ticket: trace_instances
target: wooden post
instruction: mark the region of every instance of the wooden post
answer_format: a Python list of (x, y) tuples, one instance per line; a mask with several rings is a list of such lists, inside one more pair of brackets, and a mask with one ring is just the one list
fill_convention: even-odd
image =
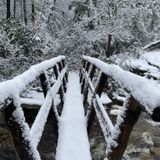
[[(99, 95), (100, 97), (102, 93), (106, 82), (107, 80), (107, 76), (103, 73), (101, 73), (100, 77), (95, 89), (95, 94)], [(87, 131), (88, 129), (88, 135), (90, 131), (94, 120), (95, 118), (95, 114), (96, 116), (95, 110), (92, 104), (91, 112), (88, 118), (88, 126)]]
[[(60, 90), (62, 90), (62, 96), (65, 91), (66, 93), (66, 87), (64, 78), (63, 77), (63, 83), (62, 81), (63, 85), (62, 85)], [(63, 65), (62, 61), (58, 63), (59, 71), (61, 72), (63, 69), (64, 68)]]
[[(88, 87), (86, 88), (87, 83), (88, 82), (84, 81), (84, 86), (81, 87), (83, 87), (82, 90), (83, 95), (87, 89), (88, 91)], [(85, 70), (88, 74), (89, 72), (89, 70), (90, 64), (91, 63), (87, 62)]]
[(48, 90), (49, 86), (47, 81), (45, 73), (43, 73), (39, 76), (41, 84), (44, 96), (45, 97), (46, 97)]
[[(45, 97), (46, 97), (49, 87), (49, 82), (47, 82), (47, 79), (44, 73), (40, 75), (40, 79), (41, 83), (44, 96)], [(52, 108), (50, 111), (50, 113), (54, 116), (51, 116), (53, 121), (53, 127), (55, 131), (56, 136), (58, 139), (58, 120), (57, 120), (55, 112), (53, 110), (53, 105)]]
[[(95, 72), (96, 68), (93, 64), (89, 73), (88, 73), (90, 80), (92, 80)], [(83, 104), (86, 105), (88, 96), (88, 86), (86, 90), (85, 88), (85, 91), (82, 93), (84, 93), (84, 97)]]
[[(86, 62), (83, 58), (81, 64), (82, 64), (81, 69), (85, 68), (85, 64)], [(82, 83), (83, 77), (83, 75), (81, 71), (80, 72), (80, 83)]]
[(11, 17), (11, 7), (10, 0), (7, 0), (6, 2), (7, 14), (7, 19)]
[(58, 70), (56, 64), (53, 68), (56, 80), (57, 78), (58, 80)]
[(17, 156), (18, 156), (20, 160), (35, 160), (34, 153), (32, 153), (31, 146), (31, 144), (28, 138), (26, 137), (25, 137), (27, 133), (24, 133), (27, 131), (24, 131), (26, 127), (25, 121), (23, 124), (24, 115), (18, 115), (18, 118), (23, 121), (18, 122), (17, 120), (18, 119), (14, 117), (13, 114), (16, 109), (16, 107), (12, 101), (7, 107), (6, 106), (3, 112), (4, 112), (4, 118), (7, 126), (9, 130), (12, 137), (13, 142), (16, 150)]
[[(81, 93), (83, 93), (85, 88), (86, 82), (85, 78), (83, 77), (81, 89)], [(88, 72), (90, 64), (88, 61), (85, 61), (85, 63), (84, 70)]]
[[(68, 76), (66, 71), (65, 78), (65, 83), (69, 82), (68, 81)], [(66, 63), (64, 59), (63, 58), (62, 63), (64, 69), (66, 65)]]
[[(60, 87), (59, 91), (61, 102), (62, 107), (63, 105), (63, 95), (64, 97), (62, 87)], [(58, 79), (58, 71), (57, 66), (56, 64), (53, 68), (55, 75), (56, 79)], [(60, 66), (60, 64), (58, 64), (59, 68)], [(60, 71), (62, 70), (60, 67)]]
[(139, 107), (138, 102), (132, 97), (131, 96), (128, 103), (128, 107), (125, 113), (124, 121), (121, 125), (120, 128), (121, 132), (120, 135), (119, 135), (117, 140), (118, 146), (114, 148), (111, 148), (112, 152), (110, 153), (109, 154), (109, 160), (121, 160), (122, 158), (128, 143), (130, 135), (134, 126), (138, 119), (141, 112), (141, 107)]
[(111, 47), (112, 35), (110, 34), (108, 34), (108, 43), (105, 53), (107, 58), (109, 58), (111, 55)]
[[(66, 73), (63, 79), (63, 87), (62, 87), (64, 91), (65, 93), (67, 89), (66, 82), (67, 82)], [(60, 65), (62, 69), (65, 68), (65, 63), (63, 59), (60, 64)]]

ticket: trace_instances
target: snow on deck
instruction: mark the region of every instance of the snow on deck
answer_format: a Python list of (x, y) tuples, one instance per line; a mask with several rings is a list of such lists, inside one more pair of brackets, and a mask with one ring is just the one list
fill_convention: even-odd
[(86, 119), (84, 113), (83, 103), (82, 96), (80, 91), (80, 87), (79, 78), (78, 74), (76, 73), (71, 72), (69, 75), (69, 80), (67, 88), (67, 92), (65, 96), (64, 106), (63, 109), (62, 114), (59, 120), (59, 134), (57, 150), (56, 156), (56, 160), (91, 160), (90, 150), (88, 138), (87, 134), (87, 130)]

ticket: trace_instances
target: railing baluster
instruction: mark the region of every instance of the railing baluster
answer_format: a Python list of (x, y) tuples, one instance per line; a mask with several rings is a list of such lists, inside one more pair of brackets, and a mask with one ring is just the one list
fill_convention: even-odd
[(121, 160), (123, 156), (125, 150), (127, 146), (129, 139), (131, 133), (133, 128), (139, 117), (141, 112), (141, 108), (136, 100), (132, 97), (130, 97), (130, 98), (127, 105), (127, 110), (125, 111), (123, 123), (121, 123), (119, 127), (121, 131), (117, 139), (118, 146), (114, 148), (115, 147), (111, 148), (112, 152), (109, 155), (109, 160)]
[[(60, 94), (61, 104), (63, 107), (64, 101), (64, 90), (65, 90), (63, 86), (63, 84), (60, 88), (59, 92)], [(58, 68), (60, 72), (61, 72), (63, 68), (62, 69), (62, 65), (59, 61), (58, 66)], [(64, 80), (63, 83), (64, 85)]]
[[(44, 96), (45, 98), (49, 89), (49, 82), (47, 80), (45, 73), (44, 73), (40, 75), (40, 79), (41, 83)], [(53, 122), (53, 126), (57, 139), (58, 137), (58, 120), (56, 116), (56, 114), (53, 109), (54, 105), (53, 107), (53, 103), (52, 106), (50, 110), (50, 112), (52, 116), (51, 115)]]
[(82, 83), (83, 77), (84, 79), (81, 69), (85, 68), (85, 64), (86, 62), (83, 58), (81, 63), (82, 65), (80, 71), (80, 83)]
[[(100, 77), (96, 85), (95, 90), (95, 94), (99, 95), (99, 97), (100, 97), (103, 91), (105, 84), (107, 80), (107, 76), (103, 73), (101, 73)], [(88, 119), (88, 129), (87, 127), (88, 133), (89, 133), (91, 129), (91, 127), (93, 123), (95, 116), (96, 115), (95, 110), (92, 104), (90, 114), (87, 116), (89, 116)]]
[(46, 97), (48, 89), (49, 89), (49, 86), (45, 73), (43, 73), (39, 76), (41, 84), (44, 96), (45, 97)]
[[(93, 65), (92, 64), (90, 72), (88, 74), (91, 80), (92, 80), (96, 70), (96, 67)], [(84, 102), (83, 100), (84, 107), (86, 105), (88, 96), (88, 86), (86, 90), (84, 93)]]
[[(84, 76), (82, 80), (81, 93), (85, 92), (84, 91), (86, 82)], [(87, 73), (89, 68), (90, 63), (86, 61), (84, 64), (85, 64), (84, 68)]]

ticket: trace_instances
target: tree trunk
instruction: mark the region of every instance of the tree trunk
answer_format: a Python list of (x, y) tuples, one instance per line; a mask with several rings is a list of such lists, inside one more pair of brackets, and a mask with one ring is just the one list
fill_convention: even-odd
[(15, 19), (16, 17), (16, 0), (14, 0), (14, 15), (13, 15)]
[(35, 24), (35, 9), (34, 0), (32, 0), (32, 4), (31, 8), (32, 12), (32, 17), (31, 15), (32, 19), (32, 23)]
[(26, 4), (26, 0), (23, 0), (23, 7), (24, 17), (24, 21), (27, 26), (27, 17)]
[(10, 0), (5, 1), (8, 3), (6, 3), (7, 11), (7, 19), (11, 17), (11, 11), (10, 4)]
[(108, 34), (108, 43), (105, 53), (107, 58), (109, 58), (111, 55), (111, 47), (112, 35), (110, 34)]

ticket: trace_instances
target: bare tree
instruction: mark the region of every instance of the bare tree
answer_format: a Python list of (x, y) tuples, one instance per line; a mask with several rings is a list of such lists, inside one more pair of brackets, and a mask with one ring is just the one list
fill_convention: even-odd
[(23, 0), (23, 7), (24, 17), (24, 21), (27, 26), (28, 21), (27, 20), (27, 15), (26, 4), (26, 0)]
[(7, 19), (11, 17), (11, 10), (10, 5), (11, 7), (10, 2), (10, 0), (5, 1), (8, 3), (6, 3), (7, 11)]

